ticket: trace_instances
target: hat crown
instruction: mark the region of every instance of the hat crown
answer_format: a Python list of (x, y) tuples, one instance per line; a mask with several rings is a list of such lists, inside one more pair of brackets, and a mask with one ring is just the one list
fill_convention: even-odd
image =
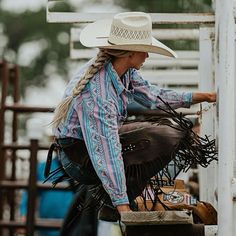
[(130, 13), (121, 13), (116, 15), (113, 19), (110, 32), (109, 39), (108, 41), (112, 44), (118, 45), (125, 44), (147, 44), (151, 45), (152, 41), (152, 34), (151, 36), (152, 28), (152, 23), (151, 18), (148, 14), (140, 12), (134, 12)]

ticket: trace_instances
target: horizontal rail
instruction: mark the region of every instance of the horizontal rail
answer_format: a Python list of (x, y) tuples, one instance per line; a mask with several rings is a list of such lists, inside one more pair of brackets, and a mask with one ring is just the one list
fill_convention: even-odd
[(26, 227), (24, 222), (20, 221), (14, 221), (4, 220), (0, 220), (0, 227), (15, 228), (22, 228)]
[[(143, 68), (151, 68), (149, 67), (158, 68), (164, 67), (166, 68), (170, 67), (187, 68), (198, 68), (199, 62), (199, 52), (197, 51), (177, 51), (178, 58), (174, 59), (155, 55), (153, 54), (149, 54), (149, 58), (146, 61), (143, 66)], [(97, 50), (91, 49), (76, 49), (72, 47), (71, 46), (70, 54), (70, 58), (74, 60), (88, 60), (91, 58), (96, 56), (97, 52)], [(84, 62), (81, 62), (81, 66), (82, 64)]]
[(183, 59), (169, 60), (159, 60), (150, 58), (149, 60), (148, 58), (143, 67), (146, 68), (165, 68), (172, 67), (177, 68), (175, 67), (182, 68), (198, 68), (199, 62), (199, 60), (195, 59), (190, 59), (192, 58), (187, 59)]
[[(57, 229), (61, 227), (63, 220), (55, 219), (36, 219), (35, 226), (35, 228), (44, 228)], [(21, 221), (17, 220), (19, 221), (0, 220), (0, 227), (11, 228), (25, 228), (26, 226), (25, 222)]]
[(7, 105), (3, 108), (6, 110), (8, 110), (18, 112), (26, 112), (24, 113), (33, 112), (53, 112), (54, 110), (54, 108), (50, 107), (43, 107), (29, 106), (17, 104), (12, 104), (14, 105)]
[[(27, 189), (29, 187), (28, 182), (29, 181), (18, 180), (14, 181), (8, 180), (3, 180), (1, 181), (0, 182), (0, 187), (6, 189)], [(38, 189), (45, 190), (70, 190), (69, 187), (70, 187), (69, 184), (65, 183), (59, 183), (54, 187), (53, 188), (52, 183), (47, 183), (37, 182), (36, 186), (37, 186)]]
[[(197, 14), (191, 13), (150, 13), (152, 20), (153, 24), (211, 24), (215, 23), (215, 17), (213, 13), (195, 13)], [(105, 12), (97, 13), (88, 13), (66, 12), (50, 12), (49, 8), (47, 6), (47, 22), (52, 23), (90, 23), (100, 19), (108, 18), (112, 18), (116, 13), (109, 13)]]
[(199, 80), (199, 74), (197, 70), (149, 70), (144, 70), (140, 71), (143, 77), (151, 83), (156, 84), (175, 85), (185, 85), (198, 86)]
[[(200, 59), (199, 55), (199, 51), (193, 50), (177, 50), (176, 52), (178, 56), (178, 58), (171, 58), (163, 56), (158, 54), (154, 54), (150, 53), (147, 62), (150, 58), (151, 59), (161, 60), (174, 61), (182, 59), (189, 59), (193, 60), (197, 59), (198, 60)], [(85, 48), (81, 49), (71, 48), (76, 51), (78, 59), (89, 59), (93, 57), (97, 54), (98, 50), (96, 49), (90, 48), (92, 49)]]
[[(128, 110), (128, 114), (131, 115), (135, 115), (158, 116), (168, 117), (168, 114), (162, 111), (158, 110), (154, 110), (146, 109), (144, 106), (143, 108), (138, 105), (136, 106), (138, 107), (134, 106)], [(192, 105), (191, 108), (179, 108), (175, 110), (179, 113), (182, 113), (184, 115), (193, 115), (197, 117), (200, 110), (200, 105), (198, 104), (194, 104), (196, 105)]]
[[(29, 144), (27, 145), (23, 145), (15, 143), (10, 143), (12, 144), (3, 144), (2, 143), (1, 148), (7, 150), (5, 149), (18, 150), (29, 150), (31, 149), (31, 145)], [(39, 150), (47, 150), (50, 148), (47, 146), (40, 146), (39, 144), (38, 149)]]
[[(170, 28), (172, 29), (153, 29), (152, 34), (152, 35), (160, 40), (174, 40), (176, 39), (181, 40), (179, 39), (188, 40), (198, 40), (199, 38), (199, 29), (174, 29)], [(71, 37), (71, 41), (74, 42), (79, 42), (80, 40), (80, 33), (82, 29), (83, 28), (77, 28), (73, 27), (70, 31)]]
[(38, 228), (48, 228), (52, 229), (52, 228), (56, 229), (61, 227), (63, 220), (55, 219), (44, 219), (46, 220), (41, 219), (37, 219), (36, 222), (35, 227)]
[[(144, 108), (143, 109), (139, 108), (134, 108), (128, 107), (128, 114), (131, 115), (153, 115), (166, 116), (167, 114), (162, 112), (158, 110), (151, 110)], [(28, 145), (24, 145), (15, 143), (10, 143), (12, 144), (5, 144), (1, 145), (1, 148), (7, 150), (5, 149), (18, 150), (30, 150), (32, 146)], [(199, 110), (200, 109), (194, 109), (192, 105), (190, 109), (184, 109), (186, 108), (180, 109), (176, 109), (177, 112), (181, 112), (185, 115), (192, 115), (196, 114)], [(160, 79), (157, 79), (156, 76), (158, 76), (158, 74), (155, 74), (152, 76), (156, 78), (153, 78), (149, 80), (152, 81), (152, 80), (156, 83), (161, 83), (166, 84), (167, 81), (168, 83), (168, 79), (164, 78)], [(43, 146), (39, 145), (38, 149), (41, 150), (48, 150), (49, 147), (47, 146)], [(186, 84), (190, 84), (194, 85), (195, 84), (197, 85), (194, 81), (190, 82), (190, 78), (188, 76), (186, 83)], [(177, 85), (177, 81), (173, 81), (173, 78), (171, 82), (169, 85), (173, 84), (176, 85)], [(193, 88), (188, 88), (188, 91), (195, 91), (195, 89)], [(183, 88), (175, 88), (175, 90), (183, 90)], [(176, 76), (175, 79), (177, 79)]]

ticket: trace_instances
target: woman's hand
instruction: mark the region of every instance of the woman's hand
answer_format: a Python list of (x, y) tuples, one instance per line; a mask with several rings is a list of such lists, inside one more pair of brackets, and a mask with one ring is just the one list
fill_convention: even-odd
[(212, 103), (212, 102), (216, 102), (216, 92), (213, 92), (209, 93), (208, 97), (207, 102)]
[(119, 213), (124, 212), (131, 211), (131, 210), (128, 204), (124, 204), (126, 205), (119, 205), (116, 207)]
[(193, 104), (203, 102), (210, 102), (208, 103), (216, 102), (216, 92), (194, 92), (192, 96), (192, 102)]

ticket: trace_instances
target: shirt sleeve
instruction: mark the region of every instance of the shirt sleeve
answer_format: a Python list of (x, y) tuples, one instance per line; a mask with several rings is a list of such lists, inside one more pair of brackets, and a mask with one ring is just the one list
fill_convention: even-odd
[(88, 152), (94, 168), (103, 185), (104, 188), (109, 195), (114, 206), (125, 204), (129, 203), (127, 195), (123, 160), (121, 152), (122, 148), (120, 143), (118, 131), (117, 114), (115, 104), (110, 100), (106, 100), (98, 96), (95, 98), (90, 97), (88, 98), (84, 98), (77, 108), (80, 123), (84, 140), (86, 144)]
[(152, 85), (147, 81), (143, 79), (139, 72), (137, 70), (133, 70), (131, 74), (131, 81), (134, 91), (134, 99), (138, 102), (147, 107), (151, 109), (155, 109), (159, 107), (163, 107), (164, 109), (165, 105), (161, 102), (162, 101), (156, 97), (160, 96), (165, 102), (168, 102), (171, 107), (175, 109), (182, 107), (188, 108), (191, 106), (192, 102), (192, 93), (190, 92), (178, 92), (173, 90), (160, 88), (158, 86)]

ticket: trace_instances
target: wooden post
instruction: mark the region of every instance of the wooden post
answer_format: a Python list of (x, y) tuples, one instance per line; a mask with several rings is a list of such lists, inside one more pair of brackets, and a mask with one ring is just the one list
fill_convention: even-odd
[(218, 192), (218, 224), (219, 224), (217, 236), (233, 236), (236, 234), (235, 230), (235, 221), (233, 209), (233, 197), (232, 190), (233, 170), (236, 151), (236, 93), (235, 70), (235, 21), (233, 13), (233, 4), (232, 0), (216, 0), (216, 22), (215, 26), (216, 40), (216, 73), (217, 81), (219, 81), (218, 87), (219, 93), (218, 92), (219, 108), (219, 139), (218, 143), (219, 145)]
[[(6, 62), (4, 61), (3, 61), (0, 66), (1, 66), (0, 77), (2, 81), (1, 101), (0, 114), (0, 181), (5, 179), (5, 151), (2, 147), (4, 143), (5, 132), (5, 104), (7, 95), (8, 87), (8, 66)], [(3, 210), (4, 198), (3, 193), (4, 192), (0, 191), (0, 220), (4, 219), (3, 218)], [(0, 236), (4, 235), (3, 234), (3, 230), (1, 228), (0, 230)]]

